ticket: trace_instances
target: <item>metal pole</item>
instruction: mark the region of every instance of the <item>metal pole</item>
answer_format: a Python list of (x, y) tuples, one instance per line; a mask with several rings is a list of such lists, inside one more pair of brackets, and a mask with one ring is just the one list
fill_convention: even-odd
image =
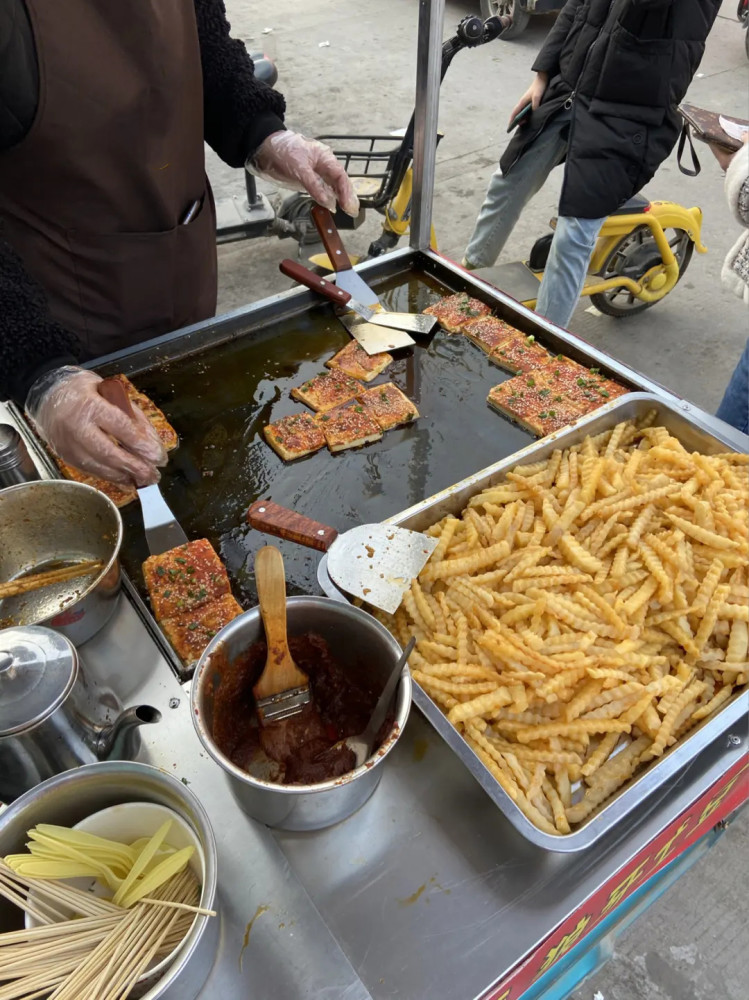
[(413, 167), (414, 171), (413, 202), (410, 244), (413, 249), (427, 249), (430, 243), (438, 123), (442, 36), (445, 0), (420, 0), (417, 51), (417, 68)]

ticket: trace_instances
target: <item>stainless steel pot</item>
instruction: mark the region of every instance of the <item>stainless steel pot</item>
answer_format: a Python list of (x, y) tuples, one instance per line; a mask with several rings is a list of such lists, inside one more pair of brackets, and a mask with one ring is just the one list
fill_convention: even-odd
[(116, 506), (103, 493), (85, 484), (60, 480), (46, 480), (15, 485), (0, 491), (0, 580), (6, 582), (64, 561), (101, 560), (104, 566), (95, 579), (85, 586), (77, 579), (0, 601), (0, 623), (6, 626), (45, 624), (61, 632), (77, 645), (83, 643), (101, 629), (113, 614), (121, 587), (119, 553), (123, 535), (122, 521)]
[[(384, 761), (393, 748), (405, 726), (410, 711), (412, 686), (408, 668), (404, 667), (396, 698), (394, 726), (383, 744), (361, 767), (339, 778), (311, 785), (281, 785), (255, 778), (233, 764), (216, 745), (212, 737), (214, 693), (222, 678), (215, 663), (230, 664), (264, 635), (259, 609), (255, 608), (237, 617), (214, 637), (200, 659), (191, 687), (192, 718), (203, 745), (227, 774), (231, 789), (241, 808), (252, 817), (272, 827), (300, 831), (320, 829), (341, 821), (359, 809), (374, 792), (381, 779)], [(287, 600), (287, 625), (290, 636), (314, 631), (328, 642), (334, 657), (354, 670), (368, 670), (384, 684), (401, 652), (398, 642), (375, 618), (359, 608), (320, 597), (292, 597)]]
[(137, 729), (140, 725), (159, 721), (161, 712), (145, 704), (123, 711), (111, 692), (105, 692), (108, 713), (117, 715), (112, 723), (102, 724), (96, 719), (97, 698), (82, 674), (77, 653), (71, 642), (57, 632), (41, 627), (0, 630), (0, 800), (10, 802), (44, 780), (71, 768), (109, 758), (131, 758), (137, 754), (140, 744)]
[[(217, 859), (215, 838), (206, 812), (194, 794), (176, 779), (154, 767), (132, 762), (105, 762), (90, 765), (58, 775), (44, 782), (20, 798), (0, 815), (0, 856), (24, 850), (26, 831), (38, 823), (50, 823), (70, 826), (99, 810), (122, 803), (134, 801), (154, 802), (172, 809), (191, 826), (199, 838), (205, 859), (205, 875), (200, 905), (207, 908), (215, 908), (217, 889)], [(194, 1000), (199, 996), (217, 954), (220, 916), (211, 918), (200, 916), (188, 934), (178, 956), (165, 974), (143, 994), (132, 994), (146, 1000)], [(22, 926), (18, 909), (3, 904), (0, 908), (0, 931)]]

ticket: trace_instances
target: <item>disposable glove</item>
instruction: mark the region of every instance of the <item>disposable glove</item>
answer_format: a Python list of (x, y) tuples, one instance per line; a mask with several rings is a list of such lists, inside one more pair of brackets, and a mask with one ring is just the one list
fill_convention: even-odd
[(101, 378), (92, 372), (72, 366), (66, 366), (46, 373), (33, 384), (26, 401), (26, 412), (38, 432), (60, 458), (79, 469), (116, 483), (142, 486), (157, 482), (159, 478), (158, 466), (165, 466), (167, 459), (166, 452), (155, 430), (143, 413), (135, 407), (135, 420), (129, 417), (98, 394), (98, 388)]
[(298, 191), (306, 190), (317, 203), (334, 213), (337, 202), (346, 213), (354, 217), (359, 213), (359, 201), (352, 184), (341, 163), (330, 148), (317, 140), (307, 138), (292, 131), (278, 131), (268, 136), (246, 164), (246, 169), (255, 175)]

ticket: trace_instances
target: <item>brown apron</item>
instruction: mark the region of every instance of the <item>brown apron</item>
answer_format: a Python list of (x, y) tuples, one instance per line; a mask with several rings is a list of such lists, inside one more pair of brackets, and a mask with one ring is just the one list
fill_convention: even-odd
[[(0, 224), (3, 234), (45, 290), (53, 318), (78, 335), (92, 358), (214, 315), (216, 303), (215, 219), (212, 196), (204, 173), (202, 72), (194, 6), (191, 0), (26, 0), (35, 38), (39, 67), (39, 103), (35, 122), (20, 144), (0, 154)], [(200, 206), (188, 224), (180, 224), (197, 201)]]

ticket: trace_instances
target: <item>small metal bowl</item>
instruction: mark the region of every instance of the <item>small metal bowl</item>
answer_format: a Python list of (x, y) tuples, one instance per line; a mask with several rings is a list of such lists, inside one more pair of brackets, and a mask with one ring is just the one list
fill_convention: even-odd
[[(204, 857), (204, 875), (200, 906), (213, 909), (217, 900), (217, 855), (215, 839), (207, 814), (195, 795), (179, 781), (155, 767), (133, 762), (110, 761), (86, 765), (52, 777), (27, 792), (0, 814), (0, 856), (23, 851), (29, 829), (41, 822), (72, 826), (101, 809), (127, 802), (151, 802), (165, 806), (184, 820), (197, 836)], [(198, 916), (168, 968), (155, 980), (151, 977), (139, 985), (133, 996), (146, 1000), (196, 1000), (200, 995), (217, 955), (220, 926), (220, 914), (215, 917)], [(11, 907), (0, 907), (0, 931), (23, 926), (20, 912)]]
[(27, 625), (46, 625), (60, 631), (77, 646), (89, 639), (107, 623), (114, 611), (121, 586), (119, 555), (123, 534), (122, 520), (116, 506), (103, 493), (85, 484), (60, 480), (45, 480), (15, 485), (0, 491), (0, 581), (12, 581), (31, 572), (41, 572), (59, 563), (98, 560), (104, 564), (102, 570), (87, 585), (82, 577), (0, 601), (0, 627)]
[[(381, 779), (384, 761), (395, 745), (407, 722), (411, 703), (412, 684), (408, 667), (404, 667), (396, 696), (394, 725), (384, 742), (362, 766), (338, 778), (309, 785), (282, 785), (254, 777), (236, 766), (217, 746), (212, 736), (214, 691), (221, 682), (221, 674), (214, 663), (230, 664), (265, 635), (259, 610), (255, 608), (237, 617), (213, 638), (200, 659), (191, 687), (192, 718), (201, 741), (212, 757), (226, 772), (231, 789), (241, 808), (250, 816), (272, 827), (297, 831), (315, 830), (330, 826), (350, 816), (370, 798)], [(326, 639), (334, 658), (356, 670), (367, 670), (384, 682), (401, 652), (399, 644), (383, 625), (366, 612), (353, 606), (321, 597), (292, 597), (287, 600), (287, 628), (291, 636), (314, 632)]]

